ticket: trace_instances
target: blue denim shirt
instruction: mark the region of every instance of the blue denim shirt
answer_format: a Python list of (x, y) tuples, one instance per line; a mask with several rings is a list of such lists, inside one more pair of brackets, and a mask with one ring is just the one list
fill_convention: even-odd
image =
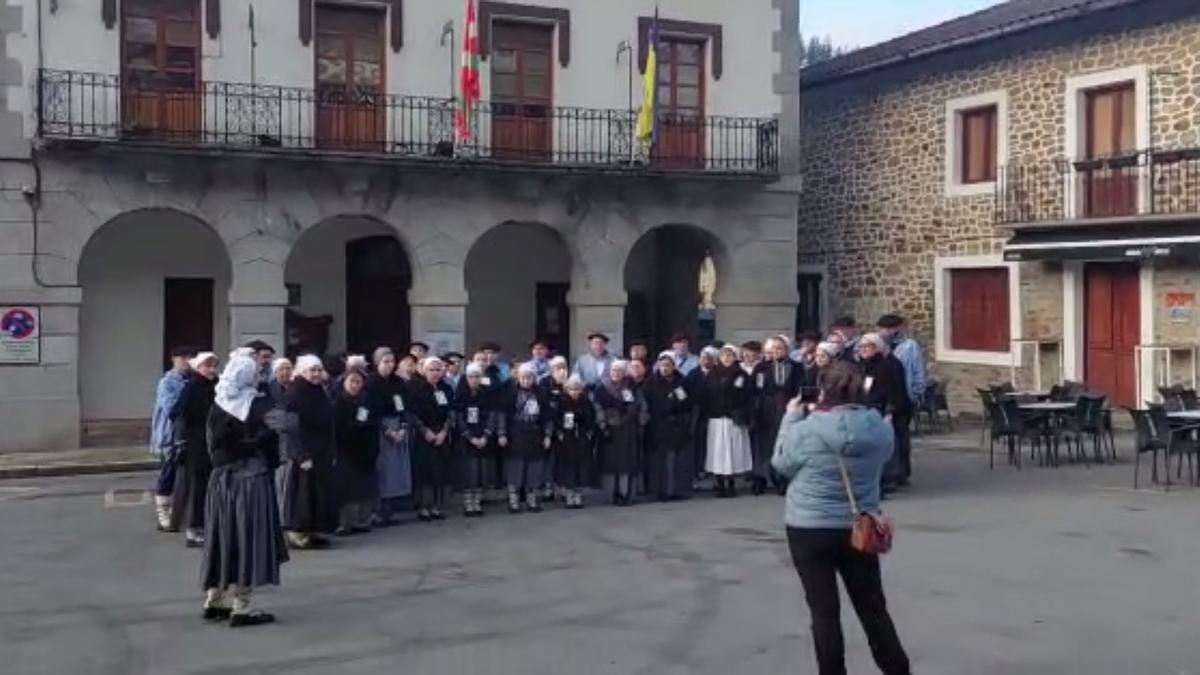
[(884, 466), (894, 451), (894, 431), (875, 409), (858, 406), (841, 406), (828, 411), (813, 412), (806, 418), (799, 412), (787, 412), (781, 426), (771, 466), (789, 481), (785, 510), (785, 522), (790, 528), (852, 528), (854, 517), (839, 471), (837, 453), (842, 455), (860, 511), (880, 513), (880, 481)]
[(173, 369), (166, 372), (160, 380), (156, 390), (155, 404), (152, 414), (152, 421), (150, 452), (158, 456), (164, 456), (170, 449), (174, 441), (174, 432), (171, 414), (186, 386), (186, 378)]
[(925, 363), (920, 345), (912, 337), (902, 336), (892, 345), (892, 355), (901, 362), (904, 368), (909, 397), (915, 405), (920, 403), (923, 398), (925, 390)]

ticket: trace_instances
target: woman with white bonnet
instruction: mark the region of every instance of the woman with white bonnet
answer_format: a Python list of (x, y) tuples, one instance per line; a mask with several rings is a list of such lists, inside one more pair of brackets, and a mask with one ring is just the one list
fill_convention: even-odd
[(616, 359), (611, 365), (607, 374), (594, 391), (593, 399), (595, 403), (600, 440), (597, 456), (602, 478), (602, 488), (616, 506), (631, 506), (634, 500), (633, 491), (633, 476), (639, 472), (644, 428), (650, 420), (643, 393), (632, 386), (627, 377), (628, 362)]
[[(557, 420), (559, 407), (566, 395), (565, 387), (571, 375), (568, 361), (563, 356), (555, 356), (548, 360), (547, 376), (538, 380), (538, 385), (550, 408), (551, 417)], [(556, 484), (554, 479), (558, 455), (557, 450), (552, 444), (545, 466), (545, 475), (542, 480), (543, 498), (548, 501), (553, 501), (556, 494)]]
[(454, 452), (450, 421), (454, 393), (444, 381), (445, 365), (438, 357), (427, 357), (421, 360), (420, 375), (414, 377), (410, 384), (411, 406), (416, 424), (416, 435), (412, 464), (418, 519), (424, 522), (442, 520), (446, 517), (441, 510), (447, 493), (453, 484)]
[(286, 388), (293, 378), (293, 365), (289, 359), (280, 357), (274, 360), (271, 367), (271, 379), (267, 386), (267, 395), (273, 404), (280, 406), (285, 403)]
[(412, 495), (411, 455), (415, 422), (409, 407), (407, 384), (397, 373), (397, 358), (390, 347), (378, 347), (373, 354), (374, 371), (367, 380), (367, 396), (371, 410), (379, 427), (377, 466), (380, 499), (375, 520), (375, 525), (388, 526), (399, 523), (402, 501)]
[(499, 422), (498, 437), (499, 453), (503, 458), (505, 478), (508, 489), (509, 512), (520, 513), (523, 496), (525, 508), (531, 512), (541, 512), (539, 489), (545, 474), (545, 464), (552, 443), (553, 421), (549, 404), (537, 386), (536, 368), (530, 363), (524, 363), (516, 371), (515, 385), (503, 396), (504, 404)]
[(280, 520), (269, 457), (275, 457), (280, 410), (273, 409), (271, 403), (257, 392), (258, 366), (249, 356), (236, 356), (227, 365), (216, 387), (214, 405), (207, 418), (208, 448), (213, 468), (207, 491), (205, 540), (201, 570), (202, 587), (206, 593), (202, 618), (210, 621), (227, 620), (232, 627), (264, 624), (275, 620), (272, 614), (251, 608), (251, 589), (280, 583), (280, 566), (288, 557)]
[(814, 363), (819, 375), (820, 370), (827, 367), (832, 363), (840, 358), (843, 351), (842, 344), (834, 341), (823, 341), (817, 345), (814, 358)]
[(472, 518), (483, 516), (483, 495), (488, 483), (487, 473), (493, 456), (492, 443), (496, 430), (496, 412), (492, 404), (492, 396), (482, 384), (484, 369), (474, 362), (466, 366), (464, 376), (456, 392), (452, 417), (455, 440), (461, 468), (463, 491), (463, 512), (465, 517)]
[(571, 509), (583, 508), (584, 504), (581, 490), (591, 484), (596, 428), (594, 406), (587, 395), (585, 382), (577, 375), (569, 376), (565, 384), (563, 396), (554, 409), (555, 444), (553, 448), (554, 462), (554, 482), (562, 489), (566, 508)]
[(735, 477), (749, 473), (753, 467), (751, 443), (748, 427), (752, 400), (752, 378), (744, 372), (738, 362), (738, 349), (730, 344), (719, 349), (719, 362), (707, 375), (701, 390), (702, 406), (707, 422), (706, 471), (716, 477), (717, 497), (736, 497)]
[(180, 464), (173, 491), (169, 527), (172, 531), (184, 530), (186, 547), (197, 548), (203, 545), (204, 509), (207, 488), (212, 466), (208, 453), (205, 426), (213, 400), (219, 359), (213, 352), (202, 352), (189, 360), (190, 372), (185, 386), (171, 415), (177, 443), (180, 449), (175, 458)]
[(707, 417), (705, 409), (705, 398), (702, 394), (707, 377), (717, 365), (720, 353), (716, 347), (709, 345), (702, 348), (697, 358), (697, 366), (684, 377), (687, 391), (696, 393), (695, 405), (697, 412), (695, 425), (693, 429), (693, 466), (696, 474), (692, 487), (693, 493), (700, 488), (700, 481), (704, 478), (707, 452)]
[(330, 543), (326, 537), (336, 529), (338, 507), (333, 488), (334, 417), (332, 404), (326, 394), (324, 386), (325, 372), (321, 361), (316, 355), (306, 354), (297, 358), (294, 378), (288, 388), (286, 409), (293, 422), (284, 447), (286, 459), (280, 469), (283, 525), (290, 546), (301, 549), (324, 548)]

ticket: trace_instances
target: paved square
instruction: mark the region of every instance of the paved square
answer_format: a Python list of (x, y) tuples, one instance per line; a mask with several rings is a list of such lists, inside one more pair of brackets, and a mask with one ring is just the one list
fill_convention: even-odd
[[(772, 497), (562, 512), (515, 516), (495, 513), (472, 523), (458, 518), (433, 526), (412, 524), (351, 539), (329, 552), (298, 552), (284, 569), (285, 585), (260, 597), (281, 619), (276, 625), (237, 631), (200, 622), (197, 552), (184, 549), (181, 538), (153, 533), (151, 509), (125, 492), (149, 483), (148, 476), (134, 475), (0, 482), (0, 671), (7, 675), (50, 674), (404, 673), (418, 675), (598, 673), (699, 674), (814, 672), (806, 611), (782, 538), (781, 501)], [(920, 675), (1029, 674), (1186, 675), (1200, 673), (1200, 489), (1132, 492), (1132, 466), (987, 471), (987, 456), (952, 448), (972, 440), (966, 435), (918, 444), (916, 487), (888, 505), (899, 526), (897, 549), (885, 562), (885, 586), (903, 639)], [(875, 673), (859, 626), (844, 607), (851, 674)]]

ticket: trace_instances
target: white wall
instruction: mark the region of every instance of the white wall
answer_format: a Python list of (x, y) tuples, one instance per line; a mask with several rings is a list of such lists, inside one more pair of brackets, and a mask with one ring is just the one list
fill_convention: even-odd
[(368, 236), (395, 234), (386, 225), (366, 218), (341, 217), (331, 219), (304, 233), (294, 246), (287, 262), (285, 273), (285, 283), (301, 285), (301, 304), (293, 309), (307, 316), (329, 315), (334, 318), (329, 330), (329, 351), (334, 354), (346, 350), (346, 243)]
[[(568, 8), (571, 12), (571, 61), (564, 70), (555, 58), (555, 101), (556, 105), (625, 109), (628, 104), (628, 68), (616, 59), (618, 42), (628, 40), (637, 48), (637, 16), (652, 16), (657, 5), (663, 18), (722, 24), (724, 43), (724, 74), (719, 81), (708, 76), (707, 105), (709, 115), (766, 116), (781, 113), (781, 97), (773, 92), (773, 76), (780, 69), (779, 58), (772, 48), (774, 31), (779, 30), (779, 13), (769, 0), (523, 0), (527, 4)], [(421, 0), (404, 4), (404, 46), (398, 54), (387, 47), (388, 93), (441, 97), (449, 96), (449, 51), (439, 44), (442, 26), (448, 19), (455, 22), (457, 46), (462, 46), (463, 1), (459, 0)], [(107, 30), (102, 22), (100, 0), (59, 0), (57, 12), (50, 14), (48, 1), (42, 3), (45, 68), (118, 74), (119, 70), (119, 25)], [(253, 0), (256, 17), (256, 83), (312, 88), (313, 82), (313, 45), (303, 46), (298, 35), (299, 16), (296, 3), (285, 0)], [(221, 31), (215, 40), (204, 34), (202, 71), (206, 81), (251, 82), (248, 12), (252, 0), (222, 0)], [(10, 50), (20, 53), (26, 72), (26, 90), (12, 101), (30, 113), (36, 78), (36, 0), (16, 0), (24, 4), (24, 34), (13, 38)], [(488, 98), (490, 60), (483, 65), (483, 96)], [(640, 99), (640, 82), (635, 82), (635, 107)], [(27, 131), (34, 131), (33, 114), (28, 115)]]
[(529, 342), (538, 336), (534, 335), (536, 323), (536, 283), (569, 283), (571, 275), (571, 260), (557, 233), (546, 226), (527, 224), (504, 224), (492, 230), (477, 242), (468, 256), (465, 274), (470, 303), (466, 313), (466, 346), (471, 351), (484, 341), (498, 341), (508, 355), (524, 355)]
[(149, 418), (156, 384), (162, 373), (163, 328), (163, 281), (165, 277), (205, 277), (214, 279), (214, 349), (223, 359), (229, 348), (228, 303), (230, 268), (225, 248), (218, 236), (201, 223), (176, 213), (147, 211), (125, 215), (100, 229), (88, 244), (80, 264), (80, 282), (83, 289), (83, 302), (80, 312), (80, 378), (81, 412), (84, 419)]

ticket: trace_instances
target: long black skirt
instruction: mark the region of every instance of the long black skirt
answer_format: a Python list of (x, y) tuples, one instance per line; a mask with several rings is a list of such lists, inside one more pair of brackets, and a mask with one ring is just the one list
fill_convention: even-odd
[(204, 590), (214, 588), (223, 590), (232, 585), (247, 588), (280, 584), (280, 565), (289, 558), (277, 508), (276, 492), (271, 472), (260, 459), (249, 459), (215, 469), (211, 474), (205, 506), (205, 540), (201, 571), (201, 585)]
[(306, 471), (301, 468), (299, 462), (287, 461), (279, 469), (278, 482), (281, 494), (280, 502), (283, 529), (299, 533), (330, 533), (337, 529), (339, 505), (337, 498), (333, 467), (328, 461), (314, 461), (313, 467)]
[(451, 443), (438, 447), (433, 446), (423, 439), (419, 439), (413, 446), (412, 463), (413, 485), (414, 490), (452, 487), (455, 477), (455, 453)]
[(563, 440), (558, 442), (554, 449), (554, 463), (553, 472), (555, 484), (568, 489), (576, 489), (592, 485), (594, 468), (593, 445), (589, 439), (566, 436)]
[(693, 444), (693, 438), (689, 435), (660, 433), (655, 437), (662, 439), (646, 450), (649, 461), (649, 483), (647, 493), (661, 497), (680, 498), (691, 496), (693, 479), (695, 474)]
[(634, 474), (640, 471), (641, 451), (641, 430), (636, 424), (631, 423), (610, 428), (610, 437), (602, 442), (598, 454), (602, 474)]
[(211, 459), (208, 454), (205, 439), (189, 439), (181, 450), (181, 463), (177, 468), (174, 488), (172, 494), (172, 509), (170, 523), (173, 529), (192, 529), (199, 530), (205, 527), (206, 496), (212, 469)]
[(770, 398), (766, 398), (763, 403), (763, 409), (758, 418), (758, 423), (752, 436), (753, 474), (756, 478), (768, 479), (774, 477), (771, 465), (771, 460), (782, 420), (786, 412), (787, 401)]

